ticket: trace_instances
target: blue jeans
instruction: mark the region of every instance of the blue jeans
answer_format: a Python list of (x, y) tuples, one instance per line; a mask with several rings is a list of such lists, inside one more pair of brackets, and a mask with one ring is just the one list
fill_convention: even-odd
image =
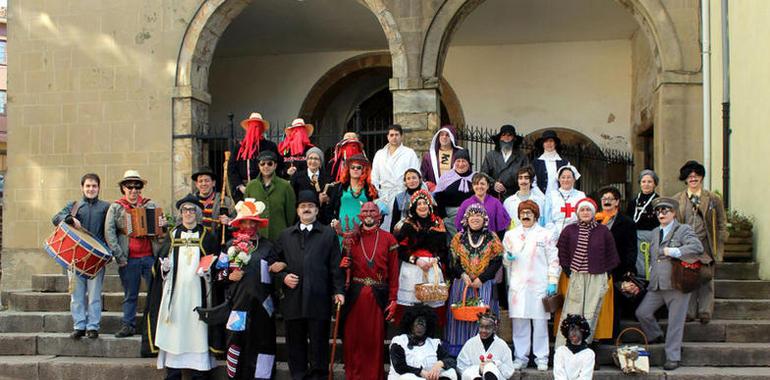
[(128, 262), (126, 266), (119, 268), (119, 273), (122, 285), (124, 289), (124, 298), (122, 306), (123, 312), (122, 323), (127, 326), (135, 329), (137, 301), (142, 277), (148, 285), (151, 283), (152, 269), (155, 259), (152, 255), (139, 258), (128, 258)]
[(73, 281), (75, 281), (74, 291), (71, 295), (71, 299), (70, 308), (73, 319), (75, 330), (99, 330), (102, 307), (102, 291), (104, 278), (106, 269), (102, 268), (94, 279), (86, 280), (79, 276), (74, 276)]

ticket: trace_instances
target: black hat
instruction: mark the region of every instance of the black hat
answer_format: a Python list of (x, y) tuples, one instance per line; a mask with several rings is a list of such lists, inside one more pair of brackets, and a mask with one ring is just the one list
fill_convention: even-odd
[(178, 211), (184, 203), (189, 203), (193, 204), (198, 207), (202, 210), (204, 208), (198, 197), (192, 194), (187, 194), (184, 198), (180, 199), (176, 202), (176, 207)]
[(685, 181), (690, 174), (690, 173), (694, 172), (701, 177), (705, 177), (706, 172), (704, 166), (698, 162), (694, 160), (690, 160), (685, 163), (680, 169), (680, 173), (679, 178), (680, 181)]
[(523, 139), (522, 137), (516, 134), (515, 126), (508, 124), (501, 126), (499, 133), (491, 137), (496, 146), (499, 146), (500, 137), (504, 134), (511, 134), (514, 138), (513, 142), (514, 148), (518, 148), (518, 147)]
[(467, 161), (471, 166), (472, 164), (469, 152), (467, 149), (458, 149), (454, 154), (454, 160), (463, 159)]
[(270, 161), (277, 162), (277, 157), (276, 153), (270, 150), (261, 150), (258, 156), (258, 160), (259, 162), (264, 161)]
[(561, 143), (560, 139), (555, 131), (551, 130), (545, 130), (541, 135), (536, 141), (534, 146), (538, 149), (543, 149), (542, 146), (544, 142), (548, 139), (553, 139), (556, 145), (557, 149), (560, 147)]
[(215, 177), (215, 174), (211, 168), (207, 166), (202, 166), (197, 169), (191, 176), (192, 181), (197, 181), (198, 176), (201, 175), (206, 175), (210, 176), (214, 181)]
[(319, 206), (319, 201), (317, 196), (314, 191), (306, 190), (301, 190), (298, 195), (296, 203), (296, 207), (303, 203), (314, 203), (318, 208)]

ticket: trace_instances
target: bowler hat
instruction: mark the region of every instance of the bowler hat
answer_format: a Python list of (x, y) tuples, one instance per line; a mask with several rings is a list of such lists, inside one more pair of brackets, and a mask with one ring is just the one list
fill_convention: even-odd
[(317, 196), (314, 191), (306, 190), (301, 190), (298, 195), (296, 205), (298, 206), (303, 203), (312, 203), (316, 205), (318, 208), (319, 204), (319, 201)]

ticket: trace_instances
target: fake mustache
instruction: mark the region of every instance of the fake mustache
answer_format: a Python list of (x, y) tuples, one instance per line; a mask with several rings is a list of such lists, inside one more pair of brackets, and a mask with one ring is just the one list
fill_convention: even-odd
[(531, 221), (532, 219), (532, 217), (530, 217), (526, 216), (528, 217), (524, 217), (520, 220), (525, 221)]

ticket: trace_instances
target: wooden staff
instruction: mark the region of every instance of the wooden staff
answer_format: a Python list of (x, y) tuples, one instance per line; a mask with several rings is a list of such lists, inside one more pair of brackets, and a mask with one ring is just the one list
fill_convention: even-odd
[[(345, 218), (345, 225), (346, 231), (342, 233), (343, 239), (343, 251), (346, 257), (351, 261), (349, 266), (346, 269), (345, 291), (349, 287), (351, 275), (352, 257), (351, 251), (354, 237), (357, 231), (356, 230), (357, 226), (354, 219), (351, 229), (350, 217), (346, 215)], [(332, 339), (332, 346), (329, 367), (329, 372), (328, 379), (332, 380), (333, 378), (334, 362), (335, 358), (338, 332), (341, 312), (341, 304), (337, 304)]]
[[(220, 215), (225, 204), (225, 199), (226, 195), (229, 191), (228, 178), (228, 165), (231, 153), (230, 151), (225, 151), (224, 154), (225, 157), (224, 162), (223, 181), (222, 188), (222, 192), (220, 198)], [(221, 230), (221, 245), (225, 245), (226, 233), (226, 224), (222, 223)]]

